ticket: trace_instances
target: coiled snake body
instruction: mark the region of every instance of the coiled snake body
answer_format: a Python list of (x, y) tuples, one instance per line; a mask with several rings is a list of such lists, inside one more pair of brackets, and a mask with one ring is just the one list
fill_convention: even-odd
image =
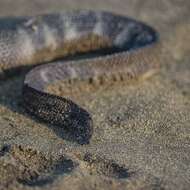
[(73, 11), (59, 14), (40, 15), (32, 17), (4, 18), (0, 19), (0, 69), (1, 73), (7, 73), (5, 71), (25, 65), (29, 65), (51, 61), (66, 56), (86, 52), (103, 51), (108, 54), (93, 58), (76, 61), (56, 61), (36, 67), (27, 74), (24, 81), (23, 90), (23, 101), (25, 107), (29, 112), (47, 122), (67, 128), (69, 132), (75, 136), (76, 141), (83, 143), (87, 142), (90, 138), (92, 134), (92, 120), (89, 113), (69, 99), (51, 94), (46, 92), (47, 86), (58, 81), (64, 83), (68, 83), (73, 80), (88, 80), (93, 78), (110, 77), (114, 75), (124, 76), (125, 80), (130, 80), (146, 73), (158, 67), (159, 63), (156, 57), (158, 48), (157, 37), (155, 30), (145, 24), (123, 16), (101, 11)]

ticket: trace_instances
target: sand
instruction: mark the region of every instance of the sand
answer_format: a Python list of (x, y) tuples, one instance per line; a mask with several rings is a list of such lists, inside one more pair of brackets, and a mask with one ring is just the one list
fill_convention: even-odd
[(89, 111), (92, 115), (94, 123), (94, 132), (89, 144), (83, 146), (69, 140), (63, 129), (40, 122), (26, 113), (22, 106), (22, 85), (25, 73), (17, 74), (6, 79), (0, 81), (0, 189), (57, 189), (71, 190), (98, 189), (172, 189), (181, 190), (190, 189), (190, 61), (190, 34), (190, 2), (186, 0), (179, 1), (175, 0), (109, 0), (105, 1), (97, 0), (56, 0), (52, 1), (38, 0), (0, 0), (0, 16), (29, 15), (80, 8), (103, 9), (130, 16), (148, 23), (159, 31), (163, 46), (160, 55), (161, 69), (150, 78), (130, 83), (111, 86), (99, 89), (87, 96), (81, 97), (80, 101)]

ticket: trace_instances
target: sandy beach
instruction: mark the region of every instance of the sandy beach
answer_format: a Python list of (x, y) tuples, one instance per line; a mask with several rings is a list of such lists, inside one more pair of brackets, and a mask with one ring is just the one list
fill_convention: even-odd
[(190, 1), (186, 0), (108, 0), (104, 1), (98, 0), (56, 0), (52, 1), (44, 0), (0, 0), (0, 16), (18, 16), (57, 12), (74, 9), (93, 9), (110, 11), (132, 17), (145, 22), (152, 26), (159, 32), (162, 45), (161, 52), (158, 52), (161, 64), (161, 68), (152, 76), (146, 80), (140, 79), (131, 83), (124, 83), (111, 86), (106, 86), (77, 98), (80, 103), (91, 113), (94, 124), (94, 131), (89, 144), (81, 145), (69, 140), (64, 130), (39, 121), (30, 115), (26, 113), (22, 105), (22, 86), (26, 71), (0, 80), (0, 190), (25, 190), (29, 189), (68, 190), (110, 189), (147, 190), (190, 190), (190, 60)]

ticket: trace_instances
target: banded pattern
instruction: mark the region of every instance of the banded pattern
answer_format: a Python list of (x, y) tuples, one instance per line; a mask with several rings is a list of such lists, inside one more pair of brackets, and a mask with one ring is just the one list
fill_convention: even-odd
[[(73, 11), (60, 14), (39, 15), (39, 16), (20, 18), (4, 18), (0, 20), (0, 71), (5, 72), (10, 69), (16, 68), (23, 65), (32, 65), (51, 61), (51, 63), (39, 66), (31, 70), (26, 76), (23, 89), (23, 100), (25, 108), (31, 113), (39, 118), (50, 123), (64, 127), (73, 135), (75, 140), (80, 143), (87, 143), (92, 135), (93, 127), (92, 120), (90, 114), (71, 100), (45, 92), (48, 86), (57, 82), (67, 83), (72, 80), (79, 81), (88, 80), (92, 78), (110, 77), (114, 75), (118, 75), (128, 80), (135, 78), (141, 75), (146, 74), (159, 67), (159, 61), (157, 54), (160, 45), (157, 43), (158, 35), (154, 29), (141, 22), (123, 16), (101, 11), (85, 11)], [(54, 61), (58, 59), (71, 55), (80, 54), (90, 52), (98, 52), (103, 54), (98, 57), (76, 61)]]

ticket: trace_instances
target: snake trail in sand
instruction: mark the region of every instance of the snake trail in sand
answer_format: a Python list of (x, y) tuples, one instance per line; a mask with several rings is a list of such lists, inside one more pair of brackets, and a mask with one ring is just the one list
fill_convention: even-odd
[[(149, 26), (143, 23), (127, 17), (103, 11), (73, 11), (57, 14), (51, 14), (28, 17), (4, 18), (0, 19), (0, 71), (5, 74), (7, 70), (16, 68), (25, 65), (31, 65), (39, 63), (50, 62), (50, 63), (38, 66), (31, 70), (25, 77), (23, 88), (23, 100), (26, 110), (46, 122), (66, 128), (78, 143), (87, 143), (92, 135), (93, 129), (92, 119), (89, 113), (71, 100), (67, 98), (57, 96), (46, 91), (48, 86), (57, 82), (67, 83), (72, 86), (72, 82), (83, 81), (99, 80), (106, 77), (112, 80), (116, 78), (122, 80), (129, 80), (140, 76), (146, 74), (159, 67), (159, 62), (157, 56), (159, 44), (157, 41), (158, 36), (156, 31)], [(102, 55), (89, 59), (67, 61), (55, 60), (66, 56), (80, 53), (97, 52), (106, 52), (106, 55)]]

